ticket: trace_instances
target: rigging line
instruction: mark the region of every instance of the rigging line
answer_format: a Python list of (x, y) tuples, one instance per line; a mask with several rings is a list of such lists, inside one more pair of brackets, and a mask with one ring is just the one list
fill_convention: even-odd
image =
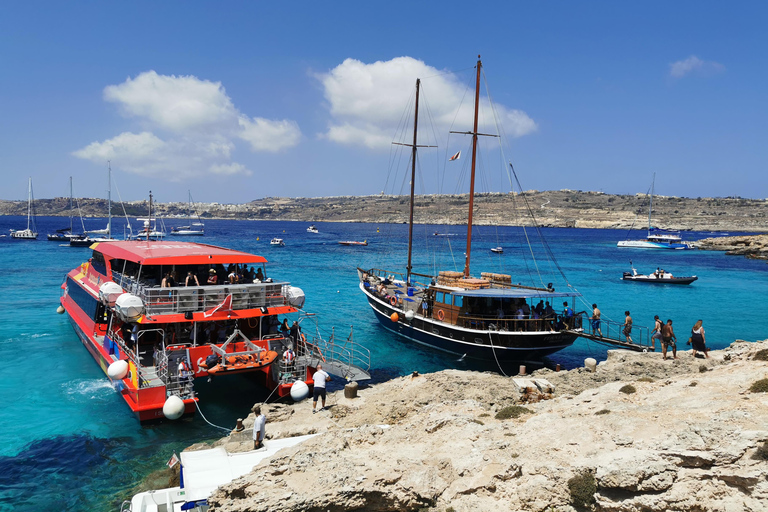
[[(500, 117), (493, 101), (484, 67), (483, 70), (483, 76), (486, 93), (496, 129), (499, 136), (499, 145), (503, 163), (507, 161), (504, 149), (504, 140), (508, 144), (508, 139), (503, 125), (500, 121)], [(526, 228), (522, 222), (519, 222), (528, 247), (533, 265), (535, 270), (532, 272), (526, 257), (524, 260), (527, 273), (530, 279), (535, 282), (535, 275), (541, 284), (544, 285), (544, 280), (542, 277), (542, 273), (537, 260)], [(514, 187), (508, 170), (506, 170), (510, 187), (514, 192)], [(518, 180), (518, 186), (522, 195), (522, 188)], [(513, 193), (513, 204), (516, 205), (515, 197)], [(518, 220), (517, 213), (515, 206), (515, 215)]]
[[(645, 206), (645, 201), (643, 201), (640, 208), (636, 209), (636, 213), (631, 225), (627, 233), (626, 238), (628, 241), (631, 235), (631, 232), (635, 224), (640, 213), (641, 213)], [(651, 188), (649, 187), (646, 193), (646, 197), (649, 197)]]
[[(131, 225), (125, 208), (125, 204), (122, 199), (117, 181), (112, 178), (112, 182), (114, 185), (117, 192), (120, 203), (123, 210), (124, 215), (130, 235), (133, 235)], [(112, 233), (108, 234), (111, 238)], [(111, 225), (110, 228), (111, 231)]]
[(473, 66), (465, 68), (460, 69), (455, 71), (446, 71), (427, 76), (422, 78), (422, 80), (444, 76), (448, 75), (455, 77), (456, 75), (465, 73), (467, 71), (476, 69), (474, 65)]
[[(544, 237), (538, 222), (536, 222), (535, 216), (533, 210), (530, 205), (525, 194), (521, 192), (521, 195), (528, 211), (533, 221), (534, 226), (550, 259), (555, 265), (568, 287), (572, 287), (555, 257), (549, 245)], [(519, 179), (513, 166), (510, 161), (509, 165), (518, 187), (522, 190)]]

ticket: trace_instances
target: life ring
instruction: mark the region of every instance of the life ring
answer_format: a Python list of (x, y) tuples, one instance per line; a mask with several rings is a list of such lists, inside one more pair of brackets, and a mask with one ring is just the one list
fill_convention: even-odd
[(437, 312), (437, 318), (441, 321), (443, 321), (445, 317), (445, 314), (443, 310), (441, 309), (440, 308)]
[(391, 296), (389, 301), (392, 306), (396, 306), (398, 301), (396, 296)]

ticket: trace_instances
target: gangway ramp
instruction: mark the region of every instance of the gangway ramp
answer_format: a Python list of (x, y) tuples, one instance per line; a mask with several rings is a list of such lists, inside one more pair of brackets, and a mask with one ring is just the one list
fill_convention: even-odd
[[(624, 324), (609, 320), (601, 320), (599, 329), (592, 329), (591, 320), (585, 319), (584, 323), (585, 329), (577, 331), (575, 330), (566, 331), (596, 342), (620, 348), (641, 352), (652, 352), (656, 350), (655, 344), (651, 339), (649, 327), (638, 325), (633, 323), (628, 339), (624, 332)], [(659, 340), (658, 348), (661, 348)]]

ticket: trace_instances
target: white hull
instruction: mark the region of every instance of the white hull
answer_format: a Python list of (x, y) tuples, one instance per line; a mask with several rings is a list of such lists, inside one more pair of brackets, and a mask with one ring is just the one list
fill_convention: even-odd
[(33, 231), (29, 229), (14, 231), (11, 232), (11, 237), (15, 239), (33, 240), (37, 240), (38, 233)]
[(685, 242), (660, 242), (645, 240), (626, 240), (617, 242), (617, 247), (622, 248), (631, 248), (654, 249), (669, 249), (680, 250), (691, 249), (694, 247), (690, 244)]

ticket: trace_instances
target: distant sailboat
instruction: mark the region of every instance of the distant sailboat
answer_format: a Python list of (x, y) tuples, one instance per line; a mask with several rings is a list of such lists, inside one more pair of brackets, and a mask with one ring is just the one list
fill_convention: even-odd
[(197, 222), (193, 222), (192, 211), (192, 199), (191, 192), (188, 190), (188, 203), (187, 216), (189, 224), (185, 226), (172, 227), (171, 231), (171, 235), (182, 236), (203, 236), (205, 233), (203, 223), (195, 211), (195, 217), (197, 218)]
[[(112, 203), (111, 198), (112, 184), (111, 164), (108, 163), (108, 222), (105, 229), (87, 231), (88, 238), (91, 242), (100, 241), (108, 241), (115, 240), (112, 236)], [(90, 235), (104, 235), (97, 237), (93, 237)]]
[(617, 247), (626, 248), (663, 249), (686, 250), (695, 248), (691, 243), (683, 241), (679, 231), (673, 231), (652, 227), (652, 210), (655, 180), (655, 174), (654, 172), (650, 194), (648, 218), (648, 229), (646, 238), (639, 240), (622, 240), (617, 243)]
[(29, 180), (28, 191), (28, 219), (27, 228), (23, 230), (15, 230), (11, 229), (11, 237), (15, 239), (36, 240), (38, 235), (34, 221), (33, 208), (33, 199), (32, 182), (30, 176)]
[(72, 182), (72, 178), (70, 175), (69, 180), (70, 195), (69, 200), (69, 227), (58, 229), (55, 233), (47, 235), (48, 241), (69, 242), (73, 239), (79, 239), (84, 238), (84, 235), (76, 234), (73, 233), (73, 208), (74, 210), (73, 201)]

